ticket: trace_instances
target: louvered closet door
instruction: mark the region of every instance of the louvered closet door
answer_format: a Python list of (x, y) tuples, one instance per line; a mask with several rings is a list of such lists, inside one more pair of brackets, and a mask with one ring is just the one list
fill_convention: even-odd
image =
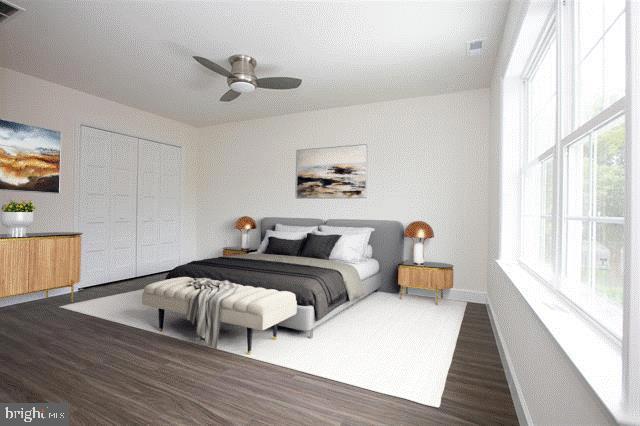
[(81, 285), (93, 285), (108, 282), (110, 275), (109, 249), (110, 229), (109, 208), (110, 191), (111, 133), (87, 127), (82, 127), (81, 134), (80, 161), (80, 192), (79, 225), (82, 234)]
[(138, 205), (139, 210), (138, 221), (138, 248), (137, 267), (138, 275), (143, 275), (170, 270), (179, 263), (180, 244), (180, 200), (181, 152), (180, 148), (144, 140), (139, 140)]
[(111, 143), (110, 216), (110, 255), (109, 259), (110, 273), (110, 280), (115, 281), (130, 278), (136, 276), (136, 253), (137, 187), (138, 139), (131, 137), (112, 133)]

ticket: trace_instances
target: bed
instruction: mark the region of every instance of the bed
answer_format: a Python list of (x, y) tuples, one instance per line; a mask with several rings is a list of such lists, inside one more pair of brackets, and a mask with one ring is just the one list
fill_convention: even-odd
[(256, 255), (248, 255), (235, 257), (207, 259), (179, 266), (168, 274), (168, 278), (180, 276), (207, 277), (217, 279), (227, 279), (242, 284), (266, 287), (295, 292), (298, 302), (297, 314), (280, 324), (280, 326), (306, 332), (308, 337), (312, 337), (316, 327), (357, 303), (375, 291), (397, 292), (396, 273), (397, 265), (402, 261), (403, 245), (403, 227), (399, 222), (379, 220), (340, 220), (336, 219), (325, 221), (318, 219), (266, 217), (262, 219), (260, 228), (262, 241), (267, 230), (273, 230), (276, 224), (303, 226), (369, 227), (374, 229), (369, 242), (373, 249), (373, 260), (354, 265), (350, 264), (338, 265), (344, 262), (314, 260), (309, 263), (309, 258), (275, 257)]

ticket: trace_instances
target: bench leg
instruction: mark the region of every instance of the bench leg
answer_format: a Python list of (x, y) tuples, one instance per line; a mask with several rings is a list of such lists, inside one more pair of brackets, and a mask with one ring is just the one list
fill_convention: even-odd
[(277, 339), (278, 326), (277, 324), (272, 327), (273, 336), (272, 339), (275, 340)]
[(158, 318), (159, 328), (162, 332), (163, 328), (164, 318), (164, 313), (165, 313), (164, 309), (159, 309), (158, 312)]
[(307, 336), (309, 339), (313, 338), (313, 330), (309, 330), (308, 332), (307, 330)]
[(249, 355), (251, 354), (252, 344), (252, 335), (253, 329), (249, 328), (247, 328), (247, 355)]

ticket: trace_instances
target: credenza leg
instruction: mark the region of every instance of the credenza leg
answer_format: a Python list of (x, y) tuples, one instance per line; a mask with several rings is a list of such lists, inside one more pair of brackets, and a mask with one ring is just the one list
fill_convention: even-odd
[(47, 288), (44, 292), (45, 294), (45, 298), (48, 298), (49, 293), (48, 295), (48, 290)]
[(71, 285), (70, 288), (71, 288), (70, 295), (70, 299), (71, 303), (74, 303), (74, 285)]

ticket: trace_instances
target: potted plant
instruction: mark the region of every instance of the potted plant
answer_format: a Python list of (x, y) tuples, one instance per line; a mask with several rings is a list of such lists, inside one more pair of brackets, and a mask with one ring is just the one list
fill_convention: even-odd
[(13, 200), (2, 206), (2, 224), (9, 228), (11, 237), (25, 237), (27, 228), (33, 223), (35, 206), (32, 201), (23, 201), (17, 202)]

